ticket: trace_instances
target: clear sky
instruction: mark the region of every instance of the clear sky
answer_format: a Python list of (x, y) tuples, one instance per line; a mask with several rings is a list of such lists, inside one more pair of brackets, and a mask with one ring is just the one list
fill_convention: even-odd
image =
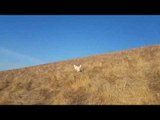
[(91, 55), (104, 53), (122, 50), (144, 46), (152, 45), (156, 44), (160, 44), (160, 16), (148, 15), (98, 15), (0, 15), (0, 71), (5, 70), (24, 67), (53, 62), (71, 59), (73, 58), (89, 56)]

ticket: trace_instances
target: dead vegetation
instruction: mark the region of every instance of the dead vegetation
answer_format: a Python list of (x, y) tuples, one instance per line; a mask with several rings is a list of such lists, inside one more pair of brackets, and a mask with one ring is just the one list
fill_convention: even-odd
[[(75, 105), (79, 104), (81, 105), (85, 104), (90, 105), (96, 104), (100, 105), (107, 104), (109, 105), (114, 104), (121, 104), (125, 105), (136, 104), (160, 104), (160, 44), (152, 46), (116, 52), (92, 56), (53, 63), (25, 68), (0, 72), (0, 104), (24, 104), (28, 105), (33, 104), (44, 104), (57, 105), (70, 104)], [(74, 64), (81, 64), (83, 71), (81, 72), (76, 72), (73, 67)]]

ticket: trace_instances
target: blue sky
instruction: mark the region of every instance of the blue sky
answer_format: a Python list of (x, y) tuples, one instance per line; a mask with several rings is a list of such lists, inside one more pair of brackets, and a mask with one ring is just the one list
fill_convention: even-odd
[(24, 67), (53, 62), (71, 59), (74, 58), (81, 57), (110, 52), (122, 50), (144, 46), (147, 46), (156, 44), (160, 44), (160, 16), (148, 15), (98, 15), (0, 15), (0, 71), (5, 70)]

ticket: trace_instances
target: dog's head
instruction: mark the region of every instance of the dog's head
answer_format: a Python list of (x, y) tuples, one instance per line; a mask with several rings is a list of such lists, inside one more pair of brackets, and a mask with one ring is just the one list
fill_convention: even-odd
[(81, 70), (81, 65), (77, 66), (78, 65), (74, 65), (74, 69), (78, 72), (82, 71)]

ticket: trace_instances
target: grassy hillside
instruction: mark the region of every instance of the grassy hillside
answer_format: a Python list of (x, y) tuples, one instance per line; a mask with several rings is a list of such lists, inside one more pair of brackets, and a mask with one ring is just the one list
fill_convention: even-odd
[[(64, 61), (42, 65), (19, 69), (4, 71), (0, 71), (0, 104), (54, 104), (63, 104), (73, 104), (71, 105), (80, 104), (90, 104), (88, 105), (97, 104), (121, 104), (125, 105), (134, 104), (160, 104), (160, 45), (151, 46), (115, 52), (81, 58)], [(73, 68), (73, 64), (82, 64), (83, 72), (76, 72)]]

